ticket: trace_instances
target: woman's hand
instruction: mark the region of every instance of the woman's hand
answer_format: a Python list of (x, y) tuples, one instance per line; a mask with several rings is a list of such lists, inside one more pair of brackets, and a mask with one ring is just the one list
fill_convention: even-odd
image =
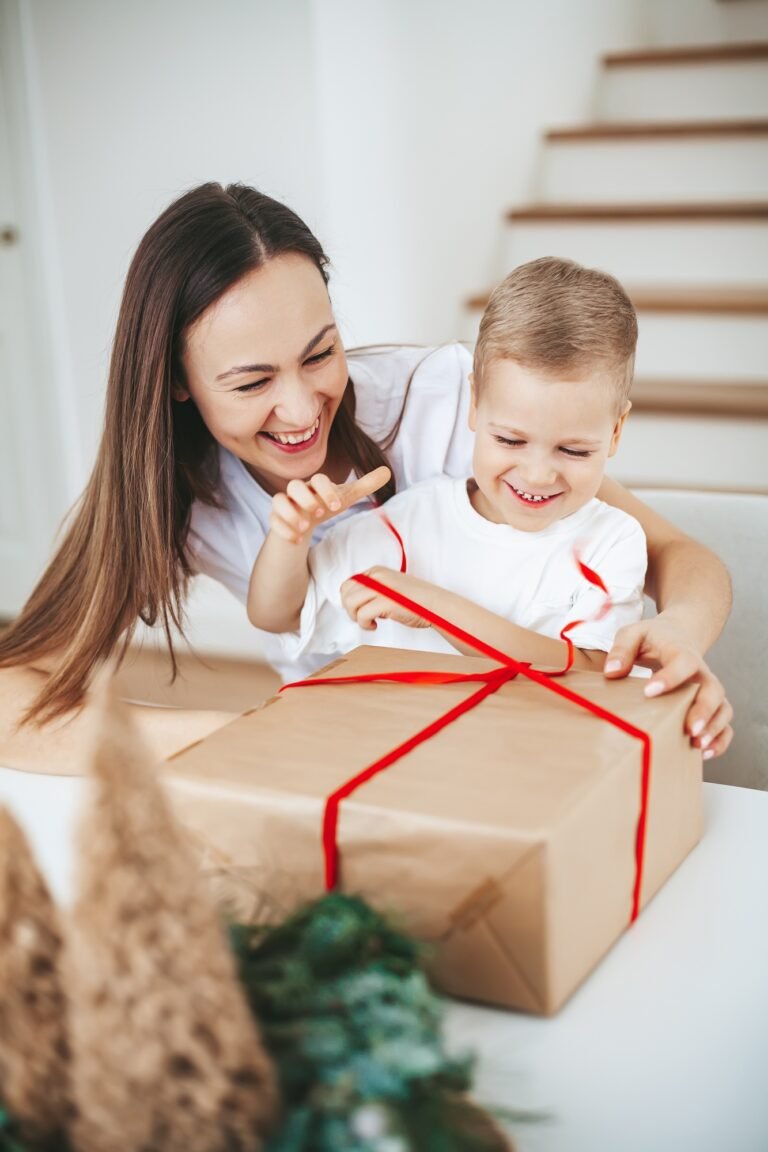
[(391, 475), (388, 468), (381, 466), (349, 483), (336, 485), (325, 474), (317, 474), (307, 481), (295, 479), (289, 482), (284, 492), (279, 492), (273, 496), (270, 519), (270, 530), (283, 539), (293, 543), (302, 543), (311, 535), (317, 525), (337, 515), (361, 499), (370, 495), (387, 483)]
[(725, 695), (723, 686), (707, 665), (699, 651), (690, 642), (682, 629), (662, 611), (658, 616), (624, 627), (616, 635), (613, 646), (606, 659), (604, 673), (609, 679), (626, 676), (635, 662), (657, 669), (645, 687), (646, 696), (660, 695), (690, 681), (700, 686), (686, 717), (685, 727), (694, 746), (702, 748), (705, 760), (725, 753), (733, 737), (733, 710)]
[[(377, 619), (389, 619), (413, 628), (426, 628), (430, 625), (409, 610), (402, 607), (387, 597), (364, 586), (352, 579), (348, 579), (341, 585), (341, 601), (350, 618), (366, 631), (375, 631)], [(365, 574), (390, 587), (404, 595), (415, 599), (419, 596), (417, 586), (422, 583), (402, 573), (380, 566), (376, 566), (368, 570)]]

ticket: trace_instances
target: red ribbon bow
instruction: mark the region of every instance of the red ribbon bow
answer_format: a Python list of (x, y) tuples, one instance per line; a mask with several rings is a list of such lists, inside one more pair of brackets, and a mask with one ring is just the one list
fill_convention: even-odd
[[(642, 743), (641, 797), (635, 842), (636, 864), (630, 923), (635, 921), (639, 913), (644, 861), (651, 760), (651, 736), (615, 714), (557, 682), (555, 678), (567, 672), (573, 664), (573, 644), (566, 634), (583, 621), (572, 621), (562, 629), (560, 635), (569, 648), (565, 668), (555, 673), (545, 673), (514, 659), (416, 602), (362, 572), (351, 577), (358, 583), (386, 597), (499, 663), (499, 667), (480, 673), (459, 673), (424, 671), (361, 674), (353, 676), (313, 678), (283, 685), (281, 691), (300, 687), (377, 681), (417, 684), (438, 684), (464, 682), (480, 682), (482, 686), (467, 698), (348, 780), (326, 798), (322, 834), (326, 890), (331, 891), (337, 886), (339, 874), (338, 824), (340, 804), (366, 782), (453, 722), (518, 675), (528, 678), (625, 732)], [(599, 575), (583, 563), (577, 555), (576, 561), (584, 577), (603, 590), (608, 598), (596, 617), (601, 618), (611, 607), (608, 590)], [(402, 537), (381, 511), (380, 516), (399, 542), (402, 556), (400, 570), (406, 572), (406, 558)]]

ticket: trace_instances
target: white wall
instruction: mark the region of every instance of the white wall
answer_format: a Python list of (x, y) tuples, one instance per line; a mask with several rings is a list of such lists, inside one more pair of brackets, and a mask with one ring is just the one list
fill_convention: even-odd
[(602, 52), (646, 42), (646, 12), (643, 0), (590, 0), (575, 6), (567, 0), (479, 0), (390, 0), (378, 4), (356, 0), (314, 0), (321, 128), (325, 171), (324, 233), (337, 267), (335, 299), (353, 342), (410, 341), (427, 343), (454, 338), (462, 327), (462, 301), (473, 292), (485, 289), (504, 273), (502, 250), (503, 209), (530, 198), (535, 182), (541, 130), (553, 124), (588, 119), (597, 79), (597, 58)]
[(661, 45), (702, 44), (764, 40), (768, 37), (768, 0), (647, 0), (649, 28), (652, 43)]
[(535, 174), (539, 134), (546, 125), (588, 116), (599, 52), (644, 40), (642, 0), (589, 0), (575, 13), (570, 0), (479, 0), (280, 0), (162, 0), (65, 0), (21, 0), (34, 145), (37, 156), (50, 292), (44, 323), (57, 333), (53, 371), (62, 397), (71, 490), (61, 495), (63, 509), (83, 486), (97, 443), (111, 336), (122, 282), (133, 250), (146, 226), (177, 193), (200, 181), (242, 179), (286, 200), (314, 227), (334, 260), (333, 298), (352, 342), (438, 341), (456, 336), (463, 298), (498, 278), (503, 208), (528, 197)]

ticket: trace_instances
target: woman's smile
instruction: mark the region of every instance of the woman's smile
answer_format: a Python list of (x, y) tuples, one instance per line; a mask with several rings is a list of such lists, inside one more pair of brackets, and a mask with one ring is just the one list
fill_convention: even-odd
[(311, 426), (307, 429), (295, 431), (280, 431), (262, 430), (259, 434), (272, 443), (278, 451), (293, 453), (301, 452), (313, 447), (319, 438), (322, 415), (322, 411)]

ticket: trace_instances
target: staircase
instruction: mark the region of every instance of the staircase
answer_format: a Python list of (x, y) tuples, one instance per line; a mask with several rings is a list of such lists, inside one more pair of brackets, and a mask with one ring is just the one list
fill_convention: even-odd
[[(610, 472), (631, 486), (656, 485), (768, 492), (768, 41), (693, 47), (666, 47), (607, 55), (602, 60), (594, 123), (546, 132), (537, 177), (538, 201), (507, 212), (501, 275), (521, 263), (545, 255), (564, 256), (614, 273), (627, 289), (638, 311), (639, 337), (633, 411)], [(487, 295), (468, 300), (468, 338), (473, 339)]]

